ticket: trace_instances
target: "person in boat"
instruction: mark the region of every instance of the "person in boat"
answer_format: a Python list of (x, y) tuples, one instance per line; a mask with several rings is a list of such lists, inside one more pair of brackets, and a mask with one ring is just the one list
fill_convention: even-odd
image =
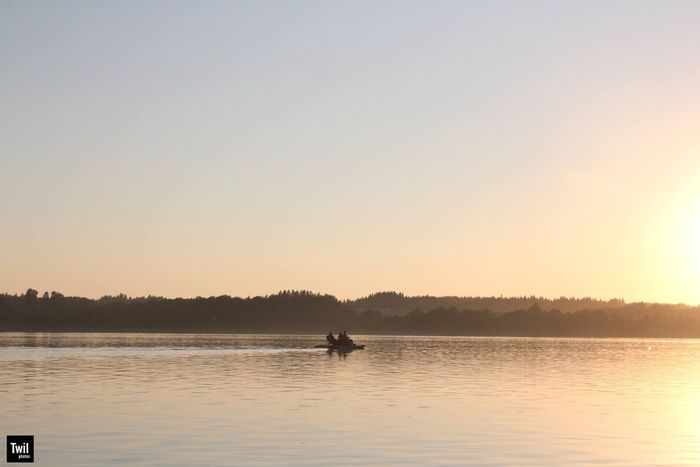
[(339, 333), (338, 344), (339, 345), (353, 345), (353, 342), (354, 343), (352, 339), (348, 337), (347, 332), (348, 331), (343, 331), (345, 332)]
[(331, 330), (329, 333), (326, 337), (327, 340), (329, 344), (334, 345), (338, 345), (338, 340), (337, 340)]

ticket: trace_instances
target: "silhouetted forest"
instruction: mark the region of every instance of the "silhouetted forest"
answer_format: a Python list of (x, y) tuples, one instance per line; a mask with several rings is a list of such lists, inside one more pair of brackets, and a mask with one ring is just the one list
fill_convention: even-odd
[(586, 309), (594, 310), (618, 307), (625, 304), (622, 299), (614, 299), (606, 301), (594, 299), (589, 297), (577, 298), (562, 297), (554, 299), (533, 296), (511, 297), (468, 297), (446, 296), (441, 297), (429, 296), (406, 296), (402, 293), (390, 292), (379, 292), (362, 298), (345, 302), (358, 311), (371, 310), (381, 311), (385, 314), (406, 314), (414, 310), (430, 310), (440, 308), (451, 308), (475, 310), (482, 310), (486, 309), (496, 312), (506, 312), (528, 308), (534, 303), (538, 303), (540, 307), (547, 310), (554, 309), (564, 312), (572, 312)]
[[(273, 295), (243, 298), (226, 296), (186, 298), (107, 296), (97, 299), (65, 296), (57, 292), (39, 294), (36, 290), (30, 289), (23, 295), (0, 294), (0, 331), (21, 331), (240, 332), (325, 333), (329, 330), (347, 330), (354, 333), (505, 336), (638, 337), (700, 337), (700, 308), (681, 305), (638, 303), (627, 304), (621, 300), (602, 301), (591, 299), (560, 298), (554, 300), (536, 297), (408, 297), (392, 292), (383, 292), (353, 301), (341, 301), (332, 296), (303, 291), (283, 291)], [(411, 311), (397, 312), (414, 306)]]

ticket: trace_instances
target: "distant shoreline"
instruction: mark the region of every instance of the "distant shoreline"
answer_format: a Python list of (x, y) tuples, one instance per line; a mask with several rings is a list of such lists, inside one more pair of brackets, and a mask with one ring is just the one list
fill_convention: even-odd
[[(540, 299), (533, 297), (409, 297), (391, 292), (384, 292), (353, 301), (341, 301), (332, 296), (303, 291), (286, 291), (264, 297), (245, 298), (224, 296), (192, 299), (167, 299), (159, 297), (131, 298), (122, 295), (95, 300), (78, 297), (67, 297), (55, 292), (40, 297), (37, 291), (30, 289), (23, 295), (0, 295), (0, 332), (177, 333), (202, 333), (297, 334), (324, 335), (329, 331), (347, 330), (353, 334), (433, 336), (603, 338), (700, 338), (700, 308), (681, 305), (634, 303), (628, 304), (620, 300), (603, 301), (591, 299)], [(463, 306), (482, 304), (482, 308)]]
[[(362, 332), (360, 333), (352, 333), (351, 337), (361, 336), (365, 337), (382, 337), (415, 338), (423, 337), (446, 338), (521, 339), (539, 339), (606, 340), (700, 340), (700, 336), (694, 337), (654, 336), (565, 336), (523, 335), (456, 335), (434, 334), (395, 334)], [(306, 336), (323, 340), (323, 333), (301, 332), (265, 332), (207, 331), (189, 331), (185, 330), (169, 331), (148, 331), (144, 330), (124, 331), (110, 331), (102, 330), (98, 331), (82, 330), (69, 331), (63, 330), (44, 330), (38, 331), (32, 330), (18, 331), (0, 330), (0, 336), (7, 334), (145, 334), (167, 334), (200, 335), (265, 336)]]

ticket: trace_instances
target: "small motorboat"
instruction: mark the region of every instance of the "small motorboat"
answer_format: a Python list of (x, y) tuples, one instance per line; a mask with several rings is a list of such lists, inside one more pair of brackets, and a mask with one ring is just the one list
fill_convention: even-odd
[(360, 350), (365, 348), (365, 344), (359, 345), (361, 344), (318, 344), (313, 347), (318, 348), (322, 348), (330, 350), (348, 351), (351, 350)]
[(319, 344), (315, 345), (315, 348), (324, 348), (333, 351), (333, 350), (345, 352), (364, 349), (365, 345), (356, 344), (347, 336), (347, 331), (338, 333), (338, 337), (336, 338), (331, 331), (326, 337), (327, 343), (325, 344)]

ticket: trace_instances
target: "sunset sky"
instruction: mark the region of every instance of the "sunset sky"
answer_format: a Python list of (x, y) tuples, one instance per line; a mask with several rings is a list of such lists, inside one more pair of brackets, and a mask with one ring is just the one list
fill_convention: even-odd
[(1, 247), (0, 292), (19, 293), (29, 288), (95, 297), (107, 294), (186, 296), (270, 294), (282, 289), (307, 289), (352, 299), (382, 289), (412, 294), (586, 296), (700, 304), (700, 1), (275, 2), (79, 1), (30, 2), (5, 0), (0, 5), (0, 243)]

